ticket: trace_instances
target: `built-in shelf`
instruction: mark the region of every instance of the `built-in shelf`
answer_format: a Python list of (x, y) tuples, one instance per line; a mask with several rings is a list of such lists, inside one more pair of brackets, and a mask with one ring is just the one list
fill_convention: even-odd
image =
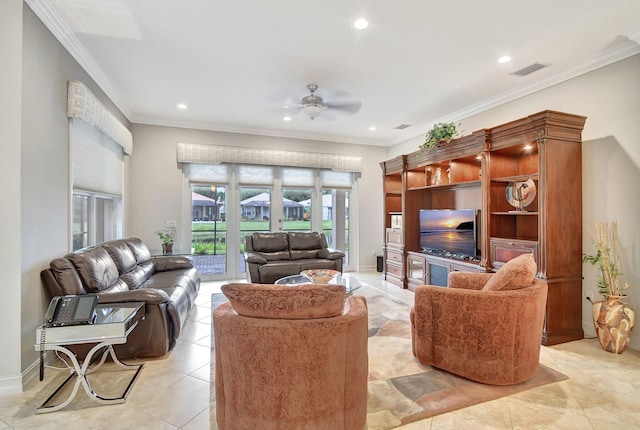
[(535, 181), (538, 181), (538, 173), (531, 173), (533, 174), (529, 174), (513, 176), (495, 178), (491, 178), (491, 181), (496, 182), (506, 182), (504, 183), (513, 182), (523, 182), (529, 180), (527, 179), (531, 179)]
[(509, 211), (505, 212), (491, 212), (491, 215), (512, 216), (511, 215), (519, 216), (536, 215), (540, 214), (536, 211), (537, 212), (530, 211)]
[[(437, 146), (427, 152), (417, 151), (382, 162), (385, 232), (385, 279), (404, 288), (415, 288), (422, 282), (434, 282), (438, 285), (446, 285), (447, 275), (451, 270), (465, 270), (493, 272), (511, 259), (523, 253), (533, 253), (537, 263), (537, 275), (549, 284), (542, 342), (546, 345), (581, 339), (583, 335), (582, 324), (582, 194), (581, 135), (586, 117), (547, 110), (508, 123), (476, 131), (471, 134)], [(481, 261), (470, 264), (445, 257), (420, 255), (420, 209), (478, 209), (478, 247)], [(537, 193), (525, 211), (516, 211), (506, 198), (505, 193), (509, 182), (525, 182), (529, 180), (535, 181)], [(402, 214), (400, 237), (386, 236), (393, 223), (392, 214)]]
[(450, 183), (435, 185), (431, 185), (419, 187), (412, 187), (406, 189), (409, 191), (423, 190), (430, 189), (440, 189), (444, 190), (451, 189), (457, 189), (477, 187), (481, 186), (481, 180), (475, 180), (473, 181), (460, 182), (454, 183)]

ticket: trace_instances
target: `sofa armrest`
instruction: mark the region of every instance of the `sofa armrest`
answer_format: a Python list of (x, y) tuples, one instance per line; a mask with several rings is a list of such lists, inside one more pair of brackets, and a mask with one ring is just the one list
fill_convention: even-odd
[(185, 257), (177, 256), (160, 256), (158, 257), (153, 257), (152, 261), (156, 272), (160, 272), (181, 269), (188, 269), (193, 267), (192, 261)]
[(147, 304), (157, 304), (169, 302), (169, 297), (166, 292), (158, 289), (148, 288), (143, 288), (134, 290), (100, 294), (98, 295), (99, 303), (116, 303), (139, 302), (144, 302)]
[(265, 264), (267, 263), (267, 259), (263, 256), (258, 253), (254, 252), (245, 252), (245, 259), (247, 263), (259, 264), (260, 265)]
[(329, 259), (333, 260), (343, 258), (346, 256), (343, 252), (330, 248), (323, 248), (319, 250), (318, 255), (320, 258)]
[(493, 273), (464, 272), (463, 272), (450, 272), (448, 278), (448, 288), (455, 288), (471, 290), (481, 290), (489, 279), (493, 276)]

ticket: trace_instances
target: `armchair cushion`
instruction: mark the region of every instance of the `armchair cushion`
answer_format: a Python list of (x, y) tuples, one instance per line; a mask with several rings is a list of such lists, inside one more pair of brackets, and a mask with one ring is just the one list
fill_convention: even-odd
[(486, 283), (483, 288), (484, 291), (491, 291), (512, 290), (524, 288), (530, 286), (535, 276), (537, 268), (533, 254), (523, 254), (509, 261), (496, 272)]
[(345, 290), (344, 286), (336, 285), (312, 284), (295, 285), (241, 284), (227, 284), (222, 286), (222, 292), (229, 300), (233, 308), (239, 315), (258, 318), (283, 319), (303, 319), (332, 317), (342, 315), (343, 309)]

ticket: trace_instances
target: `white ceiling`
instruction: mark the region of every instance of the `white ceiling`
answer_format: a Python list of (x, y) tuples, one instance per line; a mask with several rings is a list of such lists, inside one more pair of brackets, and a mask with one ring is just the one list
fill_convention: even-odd
[[(325, 0), (321, 1), (295, 0), (25, 0), (34, 11), (132, 122), (387, 146), (422, 134), (436, 121), (454, 121), (640, 52), (640, 0), (452, 0), (444, 1), (408, 0)], [(363, 105), (357, 113), (330, 120), (331, 108), (313, 122), (296, 109), (290, 122), (283, 121), (285, 96), (304, 97), (307, 83), (319, 84), (318, 94), (331, 104), (331, 95), (342, 94), (341, 100), (359, 100)], [(538, 61), (549, 66), (522, 78), (511, 74)], [(366, 17), (370, 24), (366, 30), (356, 31), (351, 24), (357, 17)], [(507, 64), (497, 64), (498, 57), (509, 54), (513, 59)], [(183, 102), (189, 107), (181, 112), (175, 106)], [(412, 126), (403, 130), (393, 129), (402, 123)]]

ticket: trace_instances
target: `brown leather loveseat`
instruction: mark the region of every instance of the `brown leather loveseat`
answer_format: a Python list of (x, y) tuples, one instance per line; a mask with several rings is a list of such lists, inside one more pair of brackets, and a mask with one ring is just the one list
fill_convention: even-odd
[(109, 241), (97, 246), (85, 248), (55, 259), (50, 262), (50, 268), (42, 271), (41, 276), (43, 284), (51, 296), (98, 293), (100, 303), (145, 302), (145, 317), (129, 336), (126, 344), (114, 346), (119, 358), (162, 356), (175, 346), (178, 337), (197, 296), (200, 286), (200, 277), (188, 258), (171, 256), (151, 257), (149, 250), (142, 240), (135, 238)]
[(330, 269), (342, 272), (344, 253), (328, 247), (325, 234), (316, 232), (276, 232), (272, 233), (254, 233), (245, 237), (245, 257), (247, 268), (248, 281), (252, 283), (272, 284), (277, 280), (286, 276), (299, 274), (302, 270), (317, 269)]

